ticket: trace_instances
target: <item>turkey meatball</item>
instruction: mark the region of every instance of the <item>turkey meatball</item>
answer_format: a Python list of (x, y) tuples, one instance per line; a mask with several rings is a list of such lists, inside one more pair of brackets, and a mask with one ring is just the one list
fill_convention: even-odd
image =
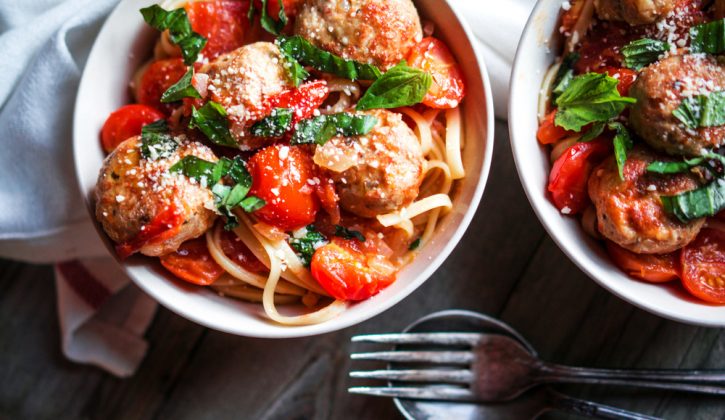
[(692, 129), (687, 127), (678, 119), (673, 114), (685, 98), (723, 90), (725, 86), (725, 61), (709, 56), (699, 55), (670, 56), (645, 69), (640, 75), (630, 90), (630, 95), (637, 99), (637, 103), (632, 106), (630, 120), (632, 127), (649, 145), (658, 150), (675, 155), (700, 155), (702, 150), (722, 146), (725, 142), (725, 126)]
[(222, 105), (227, 111), (230, 123), (230, 129), (241, 149), (248, 150), (262, 147), (262, 139), (252, 138), (248, 132), (249, 125), (266, 116), (265, 103), (269, 98), (294, 87), (284, 66), (285, 60), (277, 45), (267, 42), (256, 42), (242, 47), (221, 56), (200, 71), (208, 75), (208, 91), (210, 99)]
[[(176, 251), (183, 242), (198, 237), (211, 227), (216, 217), (212, 194), (208, 188), (180, 174), (171, 174), (168, 168), (186, 156), (193, 155), (208, 161), (217, 161), (211, 150), (200, 143), (190, 141), (184, 136), (177, 136), (178, 147), (168, 158), (146, 159), (140, 154), (141, 139), (137, 136), (124, 141), (104, 161), (96, 186), (96, 217), (110, 238), (118, 244), (131, 246), (130, 252), (138, 251), (149, 256), (160, 256)], [(144, 231), (155, 231), (160, 229), (163, 234), (147, 241), (141, 240)], [(170, 219), (176, 222), (170, 226), (159, 228), (160, 223), (171, 223)]]
[(600, 19), (616, 21), (624, 21), (632, 25), (650, 24), (664, 17), (674, 9), (675, 5), (675, 0), (595, 0), (594, 2), (597, 13)]
[(422, 40), (422, 32), (420, 20), (416, 9), (411, 0), (307, 0), (302, 6), (298, 15), (294, 31), (317, 46), (342, 57), (377, 66), (386, 70), (407, 57), (411, 49)]
[(651, 162), (662, 159), (644, 148), (636, 148), (629, 153), (624, 169), (624, 182), (620, 178), (614, 156), (609, 158), (594, 170), (588, 182), (589, 195), (596, 208), (598, 230), (605, 237), (624, 248), (636, 253), (649, 254), (659, 254), (672, 252), (683, 247), (695, 238), (705, 223), (704, 218), (684, 223), (666, 213), (661, 203), (660, 196), (674, 195), (697, 188), (699, 184), (692, 174), (660, 175), (647, 172), (646, 168)]
[(424, 156), (419, 140), (399, 114), (383, 110), (365, 112), (378, 118), (378, 123), (367, 135), (355, 137), (335, 137), (316, 150), (314, 157), (315, 163), (325, 169), (335, 184), (342, 208), (358, 216), (370, 218), (398, 210), (408, 205), (417, 197), (423, 177)]

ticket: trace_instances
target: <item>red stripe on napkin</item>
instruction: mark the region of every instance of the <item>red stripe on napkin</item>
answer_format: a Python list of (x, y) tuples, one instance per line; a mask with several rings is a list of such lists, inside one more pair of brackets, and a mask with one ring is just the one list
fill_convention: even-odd
[(87, 303), (95, 309), (98, 309), (107, 299), (111, 297), (112, 293), (101, 283), (77, 260), (70, 261), (57, 264), (59, 270), (65, 280), (78, 295)]

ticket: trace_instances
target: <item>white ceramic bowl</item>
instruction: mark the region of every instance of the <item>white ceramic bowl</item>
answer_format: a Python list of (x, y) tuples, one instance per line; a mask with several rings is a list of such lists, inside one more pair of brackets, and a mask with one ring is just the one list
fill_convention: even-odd
[[(192, 286), (174, 279), (153, 259), (138, 256), (121, 263), (126, 272), (144, 290), (167, 308), (197, 323), (222, 331), (245, 336), (280, 338), (307, 336), (334, 331), (359, 323), (388, 309), (419, 287), (441, 264), (457, 244), (473, 217), (482, 195), (489, 171), (493, 146), (493, 108), (488, 77), (480, 52), (476, 50), (471, 31), (453, 7), (443, 0), (420, 0), (415, 2), (422, 17), (436, 23), (436, 35), (446, 41), (462, 66), (467, 84), (467, 95), (462, 108), (465, 127), (464, 165), (468, 173), (455, 192), (452, 212), (443, 220), (430, 244), (424, 247), (415, 261), (402, 270), (396, 283), (369, 300), (353, 305), (339, 317), (322, 324), (298, 327), (281, 326), (266, 319), (261, 306), (218, 296), (212, 290)], [(122, 0), (103, 27), (91, 51), (78, 92), (74, 122), (74, 154), (78, 180), (92, 219), (93, 215), (92, 193), (104, 155), (99, 143), (99, 132), (109, 113), (130, 101), (128, 85), (133, 73), (150, 54), (156, 33), (144, 23), (138, 10), (156, 2), (152, 0)], [(100, 228), (96, 226), (112, 255), (112, 245)]]
[(678, 284), (650, 284), (632, 279), (619, 270), (611, 261), (601, 243), (590, 238), (581, 228), (578, 219), (561, 215), (547, 197), (546, 190), (550, 168), (549, 151), (536, 141), (537, 121), (537, 102), (545, 72), (551, 66), (560, 50), (557, 46), (558, 40), (556, 36), (562, 0), (539, 0), (526, 26), (518, 48), (512, 76), (509, 122), (511, 144), (519, 175), (527, 195), (537, 215), (548, 232), (563, 251), (588, 275), (614, 294), (646, 310), (663, 317), (692, 324), (721, 327), (725, 325), (725, 306), (709, 305), (689, 296)]

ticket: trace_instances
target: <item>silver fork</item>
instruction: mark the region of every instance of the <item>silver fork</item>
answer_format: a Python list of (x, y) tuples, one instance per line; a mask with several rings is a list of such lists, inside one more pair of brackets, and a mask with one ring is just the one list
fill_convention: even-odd
[(721, 395), (725, 395), (725, 371), (593, 369), (552, 364), (542, 361), (514, 339), (505, 335), (473, 333), (404, 333), (354, 336), (352, 342), (361, 342), (406, 345), (437, 346), (435, 350), (407, 350), (355, 353), (350, 356), (354, 360), (367, 360), (389, 362), (399, 364), (421, 364), (427, 367), (350, 372), (350, 377), (428, 384), (421, 386), (354, 387), (349, 389), (351, 393), (403, 398), (474, 402), (493, 402), (510, 401), (536, 385), (547, 383), (575, 383), (641, 387)]

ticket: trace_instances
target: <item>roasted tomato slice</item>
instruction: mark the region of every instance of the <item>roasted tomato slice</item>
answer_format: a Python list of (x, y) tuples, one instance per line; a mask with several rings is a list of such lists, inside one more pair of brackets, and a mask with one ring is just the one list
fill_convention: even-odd
[(164, 118), (164, 114), (156, 109), (146, 105), (136, 104), (131, 104), (122, 107), (110, 114), (103, 126), (101, 133), (101, 140), (103, 148), (106, 153), (111, 153), (122, 141), (141, 134), (143, 126), (154, 122)]
[(396, 269), (384, 256), (363, 253), (350, 243), (355, 241), (334, 238), (332, 242), (318, 249), (313, 256), (311, 264), (311, 274), (325, 290), (333, 297), (340, 300), (360, 301), (375, 295), (395, 281), (396, 277)]
[(267, 267), (260, 261), (257, 258), (238, 236), (233, 231), (222, 230), (220, 237), (220, 243), (223, 253), (230, 259), (241, 267), (250, 272), (260, 274), (268, 272)]
[(266, 102), (263, 108), (264, 115), (268, 115), (274, 108), (290, 108), (294, 110), (293, 125), (305, 119), (312, 117), (315, 111), (322, 105), (329, 95), (329, 90), (327, 86), (327, 82), (323, 80), (319, 80), (300, 85), (298, 88), (288, 90), (272, 97)]
[(174, 235), (185, 220), (183, 216), (175, 207), (170, 207), (159, 213), (147, 224), (143, 226), (143, 230), (130, 240), (115, 246), (117, 253), (121, 259), (125, 259), (137, 252), (147, 244), (159, 243)]
[(154, 61), (145, 69), (138, 82), (139, 84), (136, 88), (138, 102), (161, 110), (168, 114), (173, 110), (173, 104), (162, 104), (160, 100), (163, 93), (170, 87), (181, 79), (187, 71), (187, 67), (181, 58), (166, 59)]
[(548, 188), (553, 202), (557, 208), (565, 214), (576, 214), (584, 210), (589, 203), (587, 188), (588, 179), (593, 167), (607, 156), (611, 150), (611, 142), (607, 137), (603, 136), (589, 142), (579, 142), (568, 148), (555, 162), (550, 173)]
[(249, 159), (248, 168), (253, 180), (250, 194), (266, 200), (266, 205), (254, 213), (262, 221), (286, 231), (291, 231), (309, 225), (314, 221), (319, 205), (313, 184), (314, 172), (314, 165), (310, 156), (300, 148), (283, 145), (274, 145), (261, 150)]
[(432, 37), (426, 37), (416, 46), (412, 50), (409, 56), (409, 65), (425, 71), (431, 74), (433, 83), (422, 103), (430, 107), (446, 109), (457, 107), (465, 95), (465, 89), (462, 72), (458, 64), (448, 48), (442, 41)]
[(713, 229), (703, 229), (695, 240), (683, 248), (681, 256), (682, 274), (682, 281), (685, 288), (693, 295), (707, 302), (715, 304), (725, 304), (725, 232)]
[(249, 29), (249, 21), (246, 16), (250, 6), (248, 0), (216, 0), (212, 1), (200, 1), (188, 2), (185, 7), (193, 30), (206, 38), (208, 42), (201, 53), (210, 61), (225, 53), (232, 51), (244, 45)]
[(218, 265), (210, 254), (207, 247), (206, 239), (203, 236), (199, 238), (184, 242), (177, 251), (160, 257), (160, 261), (163, 266), (178, 278), (193, 284), (205, 286), (213, 283), (224, 273), (224, 269)]
[(638, 279), (653, 283), (659, 283), (668, 282), (680, 278), (679, 259), (679, 252), (674, 252), (666, 254), (638, 254), (625, 249), (608, 240), (606, 246), (609, 254), (617, 266), (629, 275)]
[(540, 125), (537, 134), (537, 138), (541, 144), (552, 144), (557, 142), (562, 139), (576, 135), (576, 132), (567, 130), (555, 124), (555, 118), (557, 113), (556, 109), (548, 113)]

